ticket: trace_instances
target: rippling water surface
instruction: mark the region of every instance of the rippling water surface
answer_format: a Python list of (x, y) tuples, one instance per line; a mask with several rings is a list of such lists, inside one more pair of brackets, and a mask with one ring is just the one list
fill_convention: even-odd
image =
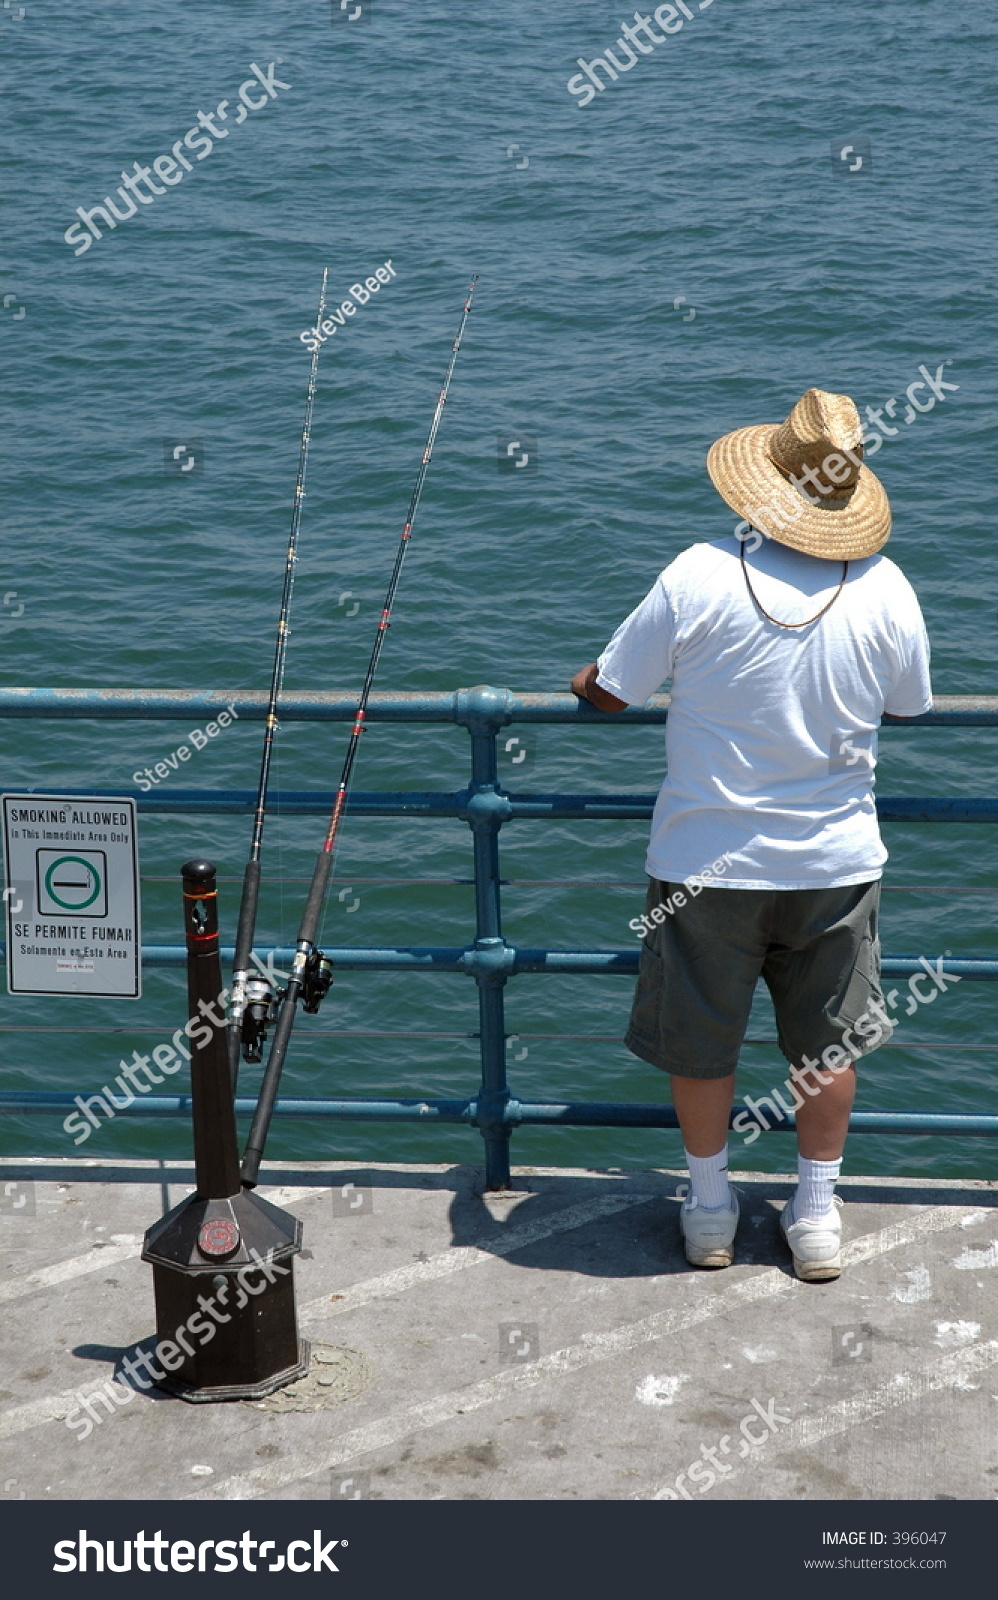
[[(702, 466), (709, 442), (738, 424), (779, 419), (812, 383), (886, 410), (876, 462), (896, 510), (891, 553), (919, 590), (932, 638), (937, 693), (994, 692), (998, 556), (989, 533), (996, 312), (993, 60), (998, 26), (992, 7), (716, 0), (581, 108), (567, 80), (617, 39), (622, 16), (604, 3), (472, 5), (376, 0), (357, 24), (336, 20), (328, 0), (23, 4), (1, 16), (11, 152), (3, 258), (5, 525), (0, 628), (10, 684), (262, 688), (269, 671), (309, 358), (298, 336), (312, 321), (323, 266), (334, 302), (389, 258), (397, 275), (328, 342), (322, 358), (286, 687), (356, 689), (469, 275), (482, 274), (379, 681), (382, 688), (439, 690), (482, 682), (561, 690), (678, 550), (732, 528)], [(322, 1014), (296, 1031), (285, 1087), (310, 1095), (465, 1094), (476, 1086), (476, 994), (467, 979), (342, 973)], [(557, 947), (626, 947), (640, 900), (645, 824), (513, 823), (503, 836), (506, 910), (509, 940)], [(325, 931), (332, 943), (462, 943), (472, 915), (469, 836), (461, 823), (349, 822)], [(507, 988), (513, 1085), (522, 1098), (653, 1099), (668, 1086), (620, 1045), (632, 985), (626, 978), (521, 978)], [(995, 955), (993, 836), (988, 826), (886, 824), (885, 951)], [(186, 1013), (182, 972), (149, 971), (140, 1003), (6, 1000), (2, 1027), (3, 1088), (98, 1089), (132, 1053), (168, 1037)], [(992, 986), (965, 982), (920, 1011), (862, 1071), (861, 1107), (998, 1111)], [(133, 787), (132, 772), (164, 758), (190, 731), (182, 724), (4, 722), (4, 785)], [(231, 937), (248, 820), (146, 816), (141, 830), (145, 939), (179, 941), (179, 863), (199, 851), (218, 861)], [(660, 731), (539, 729), (528, 789), (654, 790), (662, 774)], [(883, 736), (880, 793), (980, 795), (993, 791), (993, 733), (934, 729)], [(467, 736), (459, 728), (373, 729), (360, 753), (358, 788), (457, 788), (467, 777)], [(149, 166), (227, 99), (224, 136), (188, 171), (78, 256), (63, 234), (140, 164)], [(269, 1154), (478, 1160), (480, 1145), (465, 1131), (282, 1125)], [(292, 942), (320, 825), (298, 820), (270, 825), (260, 942)], [(675, 1163), (677, 1135), (567, 1131), (516, 1135), (519, 1161)], [(849, 1170), (986, 1175), (985, 1140), (853, 1139)], [(278, 739), (278, 787), (333, 786), (346, 730), (290, 724)], [(248, 788), (255, 781), (260, 725), (230, 729), (169, 784)], [(187, 1153), (183, 1126), (128, 1120), (96, 1133), (80, 1153)], [(73, 1153), (58, 1120), (8, 1119), (6, 1151)], [(746, 1045), (739, 1089), (758, 1095), (784, 1079), (772, 1042)], [(906, 386), (945, 363), (946, 398), (905, 424)], [(773, 1135), (733, 1159), (785, 1170), (789, 1140)], [(167, 476), (163, 451), (198, 440), (204, 472)], [(498, 440), (537, 439), (527, 470), (499, 473)], [(772, 1017), (760, 999), (749, 1037), (772, 1041)], [(240, 84), (257, 107), (236, 122)]]

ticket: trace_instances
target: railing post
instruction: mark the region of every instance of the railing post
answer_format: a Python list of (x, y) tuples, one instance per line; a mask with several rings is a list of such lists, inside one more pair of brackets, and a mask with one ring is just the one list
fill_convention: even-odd
[[(473, 833), (476, 916), (475, 952), (495, 958), (505, 947), (501, 926), (499, 834), (506, 808), (500, 801), (496, 741), (499, 728), (509, 721), (508, 691), (482, 686), (460, 693), (459, 718), (469, 729), (472, 751), (472, 771), (469, 789), (468, 821)], [(481, 961), (474, 967), (479, 999), (481, 1077), (476, 1120), (485, 1144), (485, 1184), (491, 1190), (507, 1189), (510, 1184), (510, 1128), (504, 1117), (511, 1093), (507, 1082), (504, 989), (507, 979), (501, 961)]]

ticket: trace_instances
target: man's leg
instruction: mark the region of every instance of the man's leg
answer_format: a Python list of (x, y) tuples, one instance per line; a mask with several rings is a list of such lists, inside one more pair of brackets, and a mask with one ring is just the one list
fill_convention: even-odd
[(720, 1078), (702, 1079), (670, 1074), (673, 1099), (683, 1135), (685, 1160), (691, 1181), (680, 1212), (680, 1227), (689, 1263), (704, 1267), (723, 1267), (732, 1264), (739, 1211), (738, 1200), (729, 1183), (727, 1130), (735, 1079), (733, 1073)]
[[(805, 1101), (796, 1112), (798, 1148), (798, 1185), (790, 1210), (793, 1222), (806, 1224), (809, 1228), (827, 1226), (831, 1216), (833, 1231), (838, 1227), (834, 1209), (834, 1191), (840, 1175), (843, 1152), (856, 1085), (855, 1063), (850, 1061), (833, 1072), (822, 1073), (814, 1086), (819, 1092)], [(825, 1243), (837, 1255), (834, 1239), (830, 1238)]]
[(823, 1084), (815, 1082), (814, 1086), (819, 1092), (806, 1096), (796, 1113), (797, 1142), (800, 1155), (806, 1159), (825, 1162), (837, 1161), (842, 1156), (856, 1089), (855, 1062), (850, 1062), (847, 1068), (834, 1072), (822, 1072)]
[(728, 1176), (728, 1124), (735, 1083), (734, 1073), (720, 1079), (696, 1079), (671, 1074), (673, 1100), (683, 1135), (686, 1162), (690, 1177), (689, 1200), (703, 1209), (728, 1212), (733, 1206)]
[(730, 1112), (734, 1097), (735, 1075), (731, 1075), (722, 1078), (700, 1079), (670, 1075), (672, 1097), (679, 1121), (686, 1151), (695, 1157), (710, 1157), (723, 1149), (727, 1142)]
[[(798, 1187), (782, 1212), (781, 1226), (793, 1254), (797, 1277), (816, 1282), (837, 1278), (841, 1269), (841, 1223), (835, 1193), (856, 1085), (855, 1062), (846, 1058), (853, 1030), (879, 995), (879, 943), (877, 937), (878, 881), (830, 890), (788, 891), (782, 895), (763, 974), (773, 998), (781, 1044), (791, 1061), (811, 1064), (793, 1069), (802, 1103), (797, 1106)], [(833, 1044), (838, 1065), (817, 1067), (818, 1057), (824, 1063)]]
[(764, 928), (768, 894), (706, 887), (694, 899), (682, 896), (683, 884), (650, 881), (645, 920), (651, 925), (642, 945), (637, 984), (626, 1041), (633, 1053), (670, 1074), (672, 1096), (683, 1135), (690, 1185), (678, 1217), (688, 1259), (692, 1265), (718, 1267), (731, 1264), (738, 1217), (738, 1197), (728, 1184), (727, 1135), (734, 1088), (735, 1065), (749, 1016), (753, 994), (767, 946)]

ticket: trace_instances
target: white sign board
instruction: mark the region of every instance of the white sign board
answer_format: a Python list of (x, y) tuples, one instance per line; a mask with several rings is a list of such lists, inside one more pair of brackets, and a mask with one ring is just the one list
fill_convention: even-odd
[(86, 798), (7, 793), (2, 796), (4, 842), (8, 988), (11, 994), (47, 994), (138, 998), (141, 992), (141, 950), (135, 801), (128, 799)]

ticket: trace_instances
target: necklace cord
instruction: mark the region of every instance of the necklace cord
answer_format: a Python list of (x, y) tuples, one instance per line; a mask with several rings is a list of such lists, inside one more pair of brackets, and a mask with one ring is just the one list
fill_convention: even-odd
[(849, 561), (843, 561), (843, 574), (838, 586), (833, 595), (816, 615), (802, 622), (792, 623), (784, 622), (774, 617), (763, 607), (756, 594), (749, 578), (744, 543), (741, 549), (741, 565), (748, 591), (757, 609), (767, 620), (784, 629), (798, 629), (806, 627), (817, 621), (829, 610), (841, 593), (848, 575)]

